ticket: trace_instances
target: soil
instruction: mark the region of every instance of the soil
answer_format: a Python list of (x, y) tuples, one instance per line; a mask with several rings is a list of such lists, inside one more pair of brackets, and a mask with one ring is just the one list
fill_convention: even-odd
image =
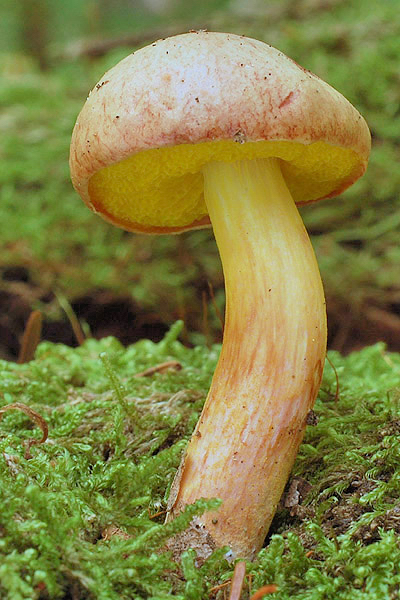
[[(86, 323), (93, 337), (98, 339), (108, 336), (116, 336), (125, 346), (143, 338), (147, 338), (156, 342), (161, 340), (169, 328), (167, 324), (158, 319), (156, 314), (141, 310), (129, 297), (119, 297), (107, 291), (101, 290), (94, 290), (92, 294), (77, 298), (71, 305), (71, 309), (81, 323)], [(17, 286), (12, 284), (7, 290), (0, 290), (0, 358), (13, 361), (18, 358), (21, 342), (25, 327), (32, 310), (32, 299), (39, 301), (45, 306), (54, 303), (54, 298), (43, 296), (36, 290), (29, 289), (27, 284), (21, 283)], [(61, 343), (71, 346), (78, 346), (78, 341), (70, 320), (63, 313), (59, 318), (51, 319), (46, 317), (46, 311), (44, 308), (41, 339), (57, 343)]]
[[(79, 343), (70, 321), (62, 311), (58, 310), (55, 317), (50, 318), (48, 314), (55, 314), (54, 306), (56, 302), (53, 295), (36, 287), (30, 282), (27, 270), (21, 267), (9, 267), (3, 274), (3, 285), (0, 291), (0, 358), (7, 360), (16, 360), (19, 354), (21, 341), (32, 307), (39, 304), (42, 309), (43, 316), (42, 339), (74, 346)], [(169, 323), (164, 322), (157, 314), (156, 310), (145, 310), (136, 304), (130, 296), (119, 296), (107, 290), (97, 289), (71, 302), (71, 307), (74, 314), (81, 323), (86, 323), (91, 335), (96, 338), (112, 335), (118, 338), (122, 344), (127, 345), (146, 337), (156, 342), (162, 338), (177, 315), (172, 315)], [(328, 315), (328, 347), (339, 351), (345, 354), (382, 340), (386, 343), (389, 351), (400, 351), (400, 306), (388, 306), (384, 309), (371, 306), (364, 307), (356, 313), (338, 299), (327, 297)], [(197, 331), (201, 326), (202, 298), (198, 299), (197, 322), (186, 322), (187, 331)], [(213, 341), (221, 342), (221, 334), (217, 332)], [(197, 314), (195, 309), (192, 316)]]

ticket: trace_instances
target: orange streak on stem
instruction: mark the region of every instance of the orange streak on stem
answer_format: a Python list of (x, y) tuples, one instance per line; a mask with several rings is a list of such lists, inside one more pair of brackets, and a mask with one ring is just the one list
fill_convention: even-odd
[(222, 350), (207, 399), (184, 460), (172, 512), (176, 513), (199, 498), (221, 498), (222, 504), (218, 511), (204, 514), (198, 522), (205, 543), (208, 535), (216, 546), (230, 546), (233, 557), (252, 558), (261, 547), (292, 467), (306, 427), (307, 416), (314, 403), (320, 384), (326, 349), (326, 317), (323, 290), (315, 257), (306, 231), (275, 159), (265, 159), (233, 163), (210, 163), (205, 169), (205, 196), (224, 270), (226, 293), (226, 317)]

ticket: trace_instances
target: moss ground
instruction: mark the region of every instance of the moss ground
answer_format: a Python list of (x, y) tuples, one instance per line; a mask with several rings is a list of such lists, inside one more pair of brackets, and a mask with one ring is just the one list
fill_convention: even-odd
[[(72, 126), (88, 92), (107, 69), (133, 49), (121, 46), (96, 60), (84, 55), (75, 60), (53, 59), (47, 72), (39, 72), (34, 63), (13, 57), (3, 60), (0, 75), (0, 130), (2, 140), (0, 174), (0, 217), (3, 225), (0, 243), (0, 309), (5, 315), (0, 322), (1, 357), (15, 357), (23, 324), (33, 307), (45, 312), (44, 338), (73, 344), (70, 328), (59, 302), (60, 293), (97, 337), (113, 334), (126, 344), (146, 336), (158, 341), (171, 323), (182, 317), (187, 327), (187, 340), (194, 342), (220, 340), (220, 324), (213, 306), (209, 307), (206, 328), (205, 307), (210, 299), (208, 283), (212, 283), (217, 307), (223, 308), (222, 273), (211, 231), (165, 237), (130, 235), (108, 225), (90, 213), (71, 188), (68, 170), (68, 150)], [(303, 215), (317, 252), (328, 301), (331, 348), (347, 351), (384, 338), (393, 350), (400, 350), (399, 217), (400, 160), (398, 143), (400, 92), (398, 69), (400, 50), (399, 0), (362, 2), (358, 0), (323, 0), (273, 1), (266, 4), (254, 1), (243, 6), (233, 2), (209, 11), (207, 27), (252, 35), (273, 44), (336, 87), (355, 104), (368, 121), (374, 139), (369, 173), (340, 199), (331, 200), (303, 209)]]
[[(178, 566), (163, 548), (167, 537), (185, 526), (194, 511), (202, 512), (207, 506), (201, 503), (169, 526), (163, 525), (163, 514), (170, 485), (188, 436), (196, 421), (218, 357), (219, 346), (187, 348), (177, 340), (182, 325), (178, 322), (159, 344), (144, 340), (125, 348), (114, 338), (90, 339), (77, 349), (45, 342), (38, 347), (34, 361), (21, 365), (4, 361), (0, 363), (0, 408), (17, 402), (31, 408), (31, 418), (18, 408), (3, 411), (0, 429), (0, 597), (9, 600), (185, 599), (228, 598), (229, 586), (218, 587), (231, 579), (234, 566), (225, 561), (223, 550), (217, 552), (199, 569), (195, 569), (192, 554), (187, 552)], [(255, 562), (247, 564), (247, 576), (241, 598), (245, 599), (264, 585), (275, 584), (277, 589), (270, 598), (309, 600), (398, 599), (400, 587), (399, 503), (400, 355), (388, 353), (382, 343), (344, 357), (330, 351), (319, 396), (286, 493), (266, 543)], [(157, 370), (141, 376), (144, 371), (167, 361), (175, 361), (169, 371)], [(48, 423), (48, 438), (42, 443), (31, 444), (41, 439), (40, 418)]]
[[(84, 207), (69, 183), (68, 146), (74, 121), (89, 90), (109, 67), (133, 49), (118, 47), (97, 59), (87, 53), (69, 60), (54, 38), (47, 51), (48, 71), (40, 71), (35, 62), (17, 54), (1, 55), (0, 82), (0, 249), (0, 358), (15, 359), (26, 319), (34, 308), (45, 315), (44, 336), (33, 361), (20, 365), (0, 359), (0, 600), (228, 599), (233, 568), (219, 551), (198, 570), (189, 551), (178, 566), (164, 549), (166, 539), (186, 524), (193, 512), (208, 509), (201, 503), (167, 528), (162, 517), (172, 479), (206, 394), (219, 351), (220, 322), (216, 308), (224, 307), (222, 274), (211, 232), (159, 238), (128, 235), (102, 222)], [(219, 3), (210, 0), (200, 3), (207, 13), (207, 28), (245, 34), (270, 42), (339, 89), (366, 116), (374, 139), (369, 173), (341, 198), (303, 209), (303, 215), (315, 246), (327, 294), (331, 348), (347, 351), (383, 339), (391, 350), (400, 350), (399, 217), (400, 41), (399, 0), (283, 0)], [(265, 546), (254, 563), (248, 565), (242, 600), (269, 583), (278, 587), (270, 597), (281, 600), (395, 600), (400, 597), (400, 509), (399, 504), (400, 356), (378, 343), (344, 357), (333, 350), (328, 355), (338, 374), (339, 388), (332, 365), (326, 364), (323, 384), (290, 481)], [(75, 311), (91, 338), (75, 349), (50, 340), (76, 345), (67, 317)], [(184, 1), (187, 30), (204, 17)], [(172, 359), (178, 363), (171, 370), (156, 369), (143, 377), (134, 376)], [(70, 31), (59, 4), (57, 33)], [(1, 52), (11, 20), (1, 17)], [(66, 16), (73, 25), (78, 2), (70, 2)], [(175, 327), (167, 329), (178, 318), (185, 318), (185, 328)], [(20, 5), (7, 0), (4, 11)], [(211, 307), (209, 283), (215, 292)]]

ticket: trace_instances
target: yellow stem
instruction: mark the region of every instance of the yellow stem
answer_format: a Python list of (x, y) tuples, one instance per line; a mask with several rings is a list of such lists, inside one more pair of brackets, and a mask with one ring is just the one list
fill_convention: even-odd
[(320, 384), (326, 349), (326, 319), (324, 295), (318, 268), (312, 247), (298, 211), (282, 176), (278, 159), (241, 160), (234, 163), (212, 162), (204, 167), (205, 197), (223, 265), (226, 291), (226, 313), (223, 346), (206, 403), (189, 445), (177, 485), (178, 489), (173, 508), (174, 514), (199, 498), (222, 498), (223, 504), (217, 512), (204, 514), (198, 525), (210, 542), (210, 547), (228, 545), (235, 557), (252, 558), (261, 547), (293, 465), (305, 429), (307, 415), (314, 403)]

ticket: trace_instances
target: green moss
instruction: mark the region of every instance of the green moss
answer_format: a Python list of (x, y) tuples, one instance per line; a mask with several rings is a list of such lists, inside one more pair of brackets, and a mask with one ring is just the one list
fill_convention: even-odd
[[(0, 425), (0, 596), (6, 600), (57, 599), (183, 598), (188, 599), (222, 598), (223, 590), (212, 595), (210, 589), (230, 579), (233, 567), (225, 561), (222, 549), (197, 570), (191, 551), (183, 555), (181, 569), (162, 548), (170, 534), (184, 528), (195, 511), (200, 513), (208, 507), (202, 502), (171, 524), (163, 525), (163, 515), (154, 516), (165, 508), (169, 488), (186, 442), (195, 423), (205, 397), (220, 349), (186, 348), (176, 339), (182, 329), (179, 322), (158, 345), (143, 339), (125, 350), (116, 339), (90, 340), (77, 349), (42, 342), (33, 361), (23, 366), (0, 361), (1, 406), (16, 402), (24, 403), (47, 420), (50, 435), (45, 443), (31, 447), (29, 459), (25, 454), (28, 440), (41, 437), (41, 431), (19, 410), (6, 411)], [(386, 353), (384, 345), (376, 345), (344, 358), (333, 352), (329, 356), (337, 371), (340, 387), (337, 399), (334, 369), (327, 363), (321, 390), (315, 408), (319, 423), (308, 427), (292, 476), (313, 486), (302, 502), (279, 509), (270, 536), (256, 561), (248, 566), (253, 590), (272, 582), (279, 587), (271, 598), (327, 599), (394, 598), (400, 583), (399, 504), (400, 356)], [(178, 361), (182, 368), (140, 377), (134, 375), (168, 360)], [(243, 599), (249, 591), (245, 583)]]
[[(181, 236), (151, 237), (127, 234), (110, 226), (89, 212), (72, 189), (68, 171), (68, 149), (73, 124), (89, 90), (109, 67), (133, 49), (119, 48), (100, 60), (59, 61), (45, 74), (29, 69), (20, 74), (7, 71), (0, 75), (0, 96), (2, 151), (0, 170), (0, 219), (8, 225), (2, 230), (0, 273), (15, 265), (26, 267), (34, 291), (30, 306), (43, 309), (47, 319), (60, 319), (61, 311), (52, 294), (59, 289), (72, 302), (100, 288), (122, 297), (133, 298), (139, 309), (157, 312), (157, 318), (168, 325), (183, 316), (194, 341), (199, 339), (192, 332), (204, 332), (202, 296), (209, 280), (217, 292), (218, 306), (223, 306), (222, 273), (211, 232), (203, 231)], [(400, 128), (398, 70), (400, 47), (399, 2), (374, 0), (367, 5), (357, 0), (346, 1), (314, 2), (312, 11), (308, 2), (274, 1), (257, 10), (257, 3), (247, 8), (247, 18), (242, 18), (238, 2), (208, 16), (215, 29), (242, 33), (262, 39), (278, 47), (336, 87), (355, 104), (370, 125), (373, 135), (373, 150), (369, 169), (365, 177), (339, 199), (328, 200), (302, 210), (316, 249), (327, 294), (334, 346), (348, 348), (353, 326), (362, 340), (376, 339), (377, 328), (397, 347), (397, 318), (390, 319), (390, 313), (398, 309), (399, 220), (398, 191), (400, 184), (398, 134)], [(208, 313), (210, 339), (216, 339), (220, 331), (219, 321), (212, 307)], [(376, 324), (382, 309), (386, 316), (384, 326)], [(0, 290), (10, 290), (6, 276), (0, 283)], [(343, 324), (343, 313), (352, 317)], [(361, 318), (364, 327), (353, 323)]]
[[(125, 349), (116, 339), (89, 340), (77, 349), (42, 342), (32, 363), (21, 365), (0, 361), (0, 407), (16, 402), (27, 404), (50, 424), (46, 443), (30, 446), (32, 438), (40, 440), (41, 432), (22, 411), (8, 410), (0, 423), (0, 597), (5, 600), (194, 599), (225, 598), (229, 588), (211, 589), (230, 580), (233, 570), (220, 550), (198, 570), (189, 550), (178, 567), (162, 548), (167, 536), (184, 527), (193, 513), (207, 508), (201, 503), (172, 525), (164, 526), (162, 513), (180, 457), (206, 395), (220, 348), (187, 348), (177, 341), (178, 324), (159, 345), (145, 340)], [(44, 309), (48, 318), (58, 318), (59, 304), (50, 300), (56, 290), (70, 302), (100, 288), (130, 298), (168, 324), (184, 314), (192, 340), (205, 338), (193, 330), (203, 330), (200, 296), (212, 281), (218, 306), (223, 306), (222, 275), (212, 234), (205, 231), (172, 237), (131, 236), (106, 224), (89, 212), (70, 187), (67, 159), (71, 128), (88, 91), (108, 68), (132, 49), (118, 49), (100, 60), (58, 61), (44, 74), (22, 62), (22, 71), (5, 68), (0, 75), (0, 130), (2, 141), (0, 172), (0, 219), (4, 225), (1, 238), (0, 293), (23, 296), (32, 307)], [(378, 344), (344, 358), (335, 352), (329, 354), (340, 379), (337, 399), (335, 373), (328, 363), (315, 411), (319, 423), (308, 427), (283, 503), (276, 516), (264, 549), (248, 568), (254, 590), (273, 582), (279, 588), (270, 598), (309, 600), (393, 599), (399, 597), (399, 508), (400, 357)], [(331, 322), (339, 312), (362, 318), (359, 334), (370, 327), (382, 333), (382, 322), (377, 328), (373, 310), (395, 310), (399, 295), (399, 157), (399, 39), (398, 2), (343, 0), (314, 3), (272, 0), (259, 13), (252, 2), (245, 19), (237, 1), (215, 17), (215, 29), (244, 33), (272, 43), (334, 85), (360, 109), (373, 132), (373, 150), (368, 174), (341, 198), (303, 209), (303, 214), (317, 252), (327, 293)], [(172, 358), (183, 368), (140, 378), (134, 375)], [(18, 265), (27, 270), (28, 285), (10, 285), (6, 269)], [(220, 326), (214, 310), (208, 314), (211, 340)], [(248, 581), (244, 587), (243, 600), (249, 595)]]

